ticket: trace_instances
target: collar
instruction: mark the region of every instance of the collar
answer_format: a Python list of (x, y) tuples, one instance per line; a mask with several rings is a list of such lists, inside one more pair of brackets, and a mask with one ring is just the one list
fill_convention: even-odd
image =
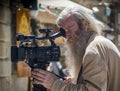
[(91, 34), (90, 38), (88, 40), (87, 46), (93, 41), (98, 34), (95, 32), (92, 33), (94, 34)]

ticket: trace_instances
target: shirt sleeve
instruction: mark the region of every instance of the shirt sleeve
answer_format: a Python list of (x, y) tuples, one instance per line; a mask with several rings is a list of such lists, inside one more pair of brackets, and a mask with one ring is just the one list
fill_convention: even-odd
[(75, 84), (69, 83), (64, 82), (60, 80), (56, 80), (53, 85), (51, 91), (106, 91), (107, 78), (106, 63), (104, 61), (99, 55), (95, 54), (89, 54), (85, 56), (83, 60), (83, 64), (82, 77), (83, 80), (82, 83)]

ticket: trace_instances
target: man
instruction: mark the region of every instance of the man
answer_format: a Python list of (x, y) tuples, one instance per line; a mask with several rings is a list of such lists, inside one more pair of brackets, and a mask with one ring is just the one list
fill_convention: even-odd
[(70, 83), (66, 80), (62, 80), (50, 72), (39, 69), (35, 69), (32, 73), (32, 75), (36, 80), (34, 81), (38, 84), (40, 84), (49, 89), (52, 91), (120, 91), (120, 86), (119, 88), (120, 80), (120, 53), (116, 46), (110, 41), (107, 39), (101, 36), (100, 35), (101, 26), (98, 26), (98, 25), (95, 18), (78, 7), (68, 7), (62, 11), (57, 20), (57, 22), (58, 26), (64, 29), (66, 33), (66, 61), (68, 65), (68, 68), (70, 72), (71, 78), (73, 78), (73, 79)]

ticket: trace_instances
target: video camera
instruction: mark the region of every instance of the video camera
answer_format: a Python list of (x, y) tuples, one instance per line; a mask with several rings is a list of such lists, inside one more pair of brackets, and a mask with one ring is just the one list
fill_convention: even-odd
[[(44, 28), (46, 29), (40, 29), (38, 30), (42, 33), (45, 33), (45, 36), (44, 37), (34, 36), (36, 35), (25, 36), (21, 34), (18, 34), (17, 37), (17, 41), (20, 41), (19, 46), (12, 46), (11, 49), (11, 58), (12, 62), (25, 61), (32, 69), (35, 68), (39, 68), (44, 69), (46, 68), (45, 65), (46, 64), (50, 62), (57, 61), (59, 61), (60, 55), (60, 50), (59, 46), (56, 45), (54, 41), (55, 39), (56, 38), (61, 36), (65, 37), (65, 31), (61, 28), (58, 30), (60, 31), (50, 36), (50, 32), (53, 30), (49, 28)], [(35, 43), (35, 40), (46, 40), (48, 39), (50, 41), (51, 45), (44, 46), (40, 46)]]
[[(49, 64), (49, 62), (54, 62), (59, 61), (60, 55), (60, 50), (59, 46), (56, 45), (54, 41), (55, 39), (56, 38), (61, 36), (65, 37), (65, 31), (61, 28), (58, 30), (60, 31), (50, 36), (50, 33), (52, 30), (48, 28), (44, 28), (46, 29), (42, 29), (38, 30), (42, 33), (45, 33), (45, 36), (43, 37), (39, 37), (34, 35), (26, 36), (22, 35), (24, 34), (18, 34), (17, 37), (17, 41), (19, 41), (20, 42), (18, 46), (17, 45), (13, 46), (11, 46), (11, 61), (13, 62), (24, 61), (32, 68), (30, 69), (39, 68), (45, 70), (46, 70), (46, 69)], [(49, 40), (51, 44), (46, 46), (40, 46), (36, 44), (36, 40)], [(37, 84), (33, 84), (33, 86), (32, 91), (39, 91), (39, 90), (43, 91), (47, 91), (47, 89), (42, 86)]]

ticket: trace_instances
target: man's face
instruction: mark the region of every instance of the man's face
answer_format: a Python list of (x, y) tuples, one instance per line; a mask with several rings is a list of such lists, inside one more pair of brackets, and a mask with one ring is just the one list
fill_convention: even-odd
[(74, 43), (77, 39), (79, 35), (79, 29), (80, 31), (79, 26), (75, 17), (73, 16), (68, 16), (70, 17), (66, 18), (60, 26), (65, 30), (66, 34), (66, 38), (68, 43), (73, 44), (74, 44)]

